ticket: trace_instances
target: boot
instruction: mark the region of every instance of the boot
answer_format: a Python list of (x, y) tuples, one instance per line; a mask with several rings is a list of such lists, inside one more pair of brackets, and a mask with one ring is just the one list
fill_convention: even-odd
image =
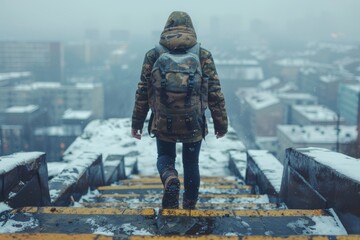
[(180, 182), (178, 178), (178, 175), (176, 170), (168, 170), (163, 173), (161, 177), (164, 187), (164, 192), (162, 200), (162, 208), (165, 209), (178, 209), (179, 207), (179, 200)]
[(191, 210), (195, 209), (197, 201), (197, 199), (192, 200), (188, 199), (183, 195), (183, 209), (193, 209)]

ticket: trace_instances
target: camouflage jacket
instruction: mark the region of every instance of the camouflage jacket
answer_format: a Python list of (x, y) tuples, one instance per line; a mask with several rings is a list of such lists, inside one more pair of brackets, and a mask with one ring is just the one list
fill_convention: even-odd
[[(210, 110), (214, 125), (215, 133), (225, 134), (227, 132), (228, 122), (223, 93), (222, 93), (219, 79), (211, 53), (203, 48), (200, 48), (200, 61), (202, 69), (202, 75), (208, 79), (208, 106)], [(197, 43), (197, 37), (191, 20), (188, 14), (184, 12), (173, 12), (169, 17), (161, 36), (160, 40), (160, 44), (170, 50), (186, 50), (193, 46)], [(132, 116), (132, 129), (142, 130), (146, 118), (149, 110), (149, 97), (148, 87), (151, 82), (152, 69), (155, 62), (157, 60), (158, 54), (155, 47), (146, 53), (144, 60), (139, 83), (135, 98), (135, 104)], [(203, 133), (199, 133), (189, 137), (184, 142), (195, 142), (200, 140), (204, 137)], [(164, 133), (155, 135), (161, 140), (173, 142), (177, 140)], [(207, 133), (207, 128), (205, 131), (205, 136)]]

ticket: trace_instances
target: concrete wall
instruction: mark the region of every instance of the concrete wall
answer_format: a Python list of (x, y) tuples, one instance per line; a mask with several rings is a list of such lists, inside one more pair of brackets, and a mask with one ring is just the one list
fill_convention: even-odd
[[(352, 164), (354, 169), (360, 169), (360, 161), (354, 159), (342, 154), (323, 149), (316, 149), (308, 148), (295, 150), (291, 148), (286, 150), (286, 155), (280, 195), (281, 198), (289, 208), (312, 209), (319, 208), (326, 209), (333, 208), (346, 229), (351, 234), (360, 233), (360, 182), (351, 177), (338, 166)], [(328, 159), (314, 158), (310, 151), (323, 151), (323, 157)], [(329, 161), (331, 166), (324, 164), (324, 160)]]
[(45, 206), (50, 205), (50, 200), (48, 184), (48, 177), (45, 153), (37, 152), (31, 152), (27, 153), (18, 153), (6, 156), (0, 157), (0, 166), (2, 166), (0, 173), (0, 202), (3, 201), (13, 208), (28, 206)]

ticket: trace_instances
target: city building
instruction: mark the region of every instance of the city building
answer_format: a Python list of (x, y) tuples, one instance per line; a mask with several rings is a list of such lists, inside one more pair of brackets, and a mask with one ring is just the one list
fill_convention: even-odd
[(236, 89), (242, 87), (254, 87), (258, 85), (264, 78), (264, 74), (261, 66), (260, 66), (258, 61), (254, 60), (223, 60), (215, 59), (215, 63), (219, 74), (223, 83), (227, 82), (227, 84), (231, 84), (232, 89)]
[(20, 85), (14, 87), (0, 88), (0, 110), (13, 106), (24, 106), (30, 103), (38, 106), (47, 113), (47, 125), (60, 125), (62, 122), (62, 117), (65, 111), (70, 108), (74, 110), (82, 110), (91, 111), (94, 118), (102, 119), (104, 116), (104, 96), (102, 84), (88, 83), (80, 83), (68, 85), (64, 85), (60, 83), (48, 82), (35, 82), (30, 84)]
[(340, 126), (338, 131), (337, 125), (329, 125), (325, 126), (315, 125), (302, 126), (298, 125), (279, 125), (277, 130), (278, 146), (277, 156), (280, 161), (284, 163), (284, 157), (285, 149), (289, 148), (293, 148), (316, 147), (324, 148), (343, 153), (347, 155), (354, 156), (356, 149), (356, 141), (358, 133), (357, 127), (356, 125), (346, 126)]
[(0, 72), (19, 72), (28, 71), (32, 73), (37, 81), (43, 81), (60, 82), (62, 78), (64, 62), (62, 44), (58, 42), (32, 42), (10, 41), (0, 41)]
[(1, 142), (0, 142), (2, 154), (10, 154), (19, 151), (26, 151), (33, 150), (33, 130), (37, 127), (45, 125), (45, 115), (44, 111), (35, 105), (28, 105), (26, 106), (15, 106), (8, 108), (4, 111), (0, 113)]
[(308, 93), (294, 92), (287, 92), (283, 93), (277, 93), (276, 95), (279, 99), (281, 102), (283, 106), (284, 119), (284, 123), (289, 124), (293, 122), (291, 113), (293, 112), (291, 110), (293, 105), (313, 105), (317, 104), (317, 97), (314, 96)]
[(339, 116), (335, 112), (324, 106), (320, 105), (293, 105), (291, 109), (291, 120), (290, 124), (305, 125), (335, 125), (338, 123), (342, 125), (345, 123), (344, 119)]
[(83, 110), (84, 111), (79, 110), (67, 109), (64, 113), (62, 117), (62, 121), (63, 125), (71, 126), (75, 126), (79, 127), (83, 130), (88, 123), (90, 123), (91, 120), (93, 120), (92, 113), (91, 111), (87, 111)]
[(246, 116), (247, 122), (245, 122), (246, 127), (245, 128), (249, 130), (253, 139), (262, 136), (276, 136), (277, 125), (283, 123), (283, 109), (279, 99), (271, 93), (267, 92), (255, 92), (257, 93), (250, 94), (244, 98), (243, 109), (244, 107), (244, 116)]
[(360, 88), (360, 82), (356, 83), (358, 84), (340, 84), (339, 89), (338, 96), (338, 107), (340, 115), (345, 118), (348, 123), (353, 124), (357, 124), (359, 116), (358, 117), (359, 112), (359, 108)]
[(47, 161), (51, 162), (56, 161), (60, 161), (62, 156), (65, 151), (74, 141), (77, 137), (81, 135), (82, 131), (81, 127), (75, 126), (61, 125), (63, 126), (57, 126), (41, 127), (34, 130), (34, 139), (33, 148), (37, 151), (41, 151), (46, 152), (47, 156)]
[(20, 84), (25, 84), (29, 83), (33, 81), (33, 77), (31, 72), (7, 72), (5, 73), (0, 73), (0, 87), (5, 87), (14, 86)]

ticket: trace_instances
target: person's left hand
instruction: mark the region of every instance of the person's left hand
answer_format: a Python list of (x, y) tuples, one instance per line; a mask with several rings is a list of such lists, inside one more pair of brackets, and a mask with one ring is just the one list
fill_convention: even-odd
[(131, 132), (132, 137), (133, 137), (140, 140), (141, 138), (142, 130), (140, 129), (133, 129), (132, 127)]

